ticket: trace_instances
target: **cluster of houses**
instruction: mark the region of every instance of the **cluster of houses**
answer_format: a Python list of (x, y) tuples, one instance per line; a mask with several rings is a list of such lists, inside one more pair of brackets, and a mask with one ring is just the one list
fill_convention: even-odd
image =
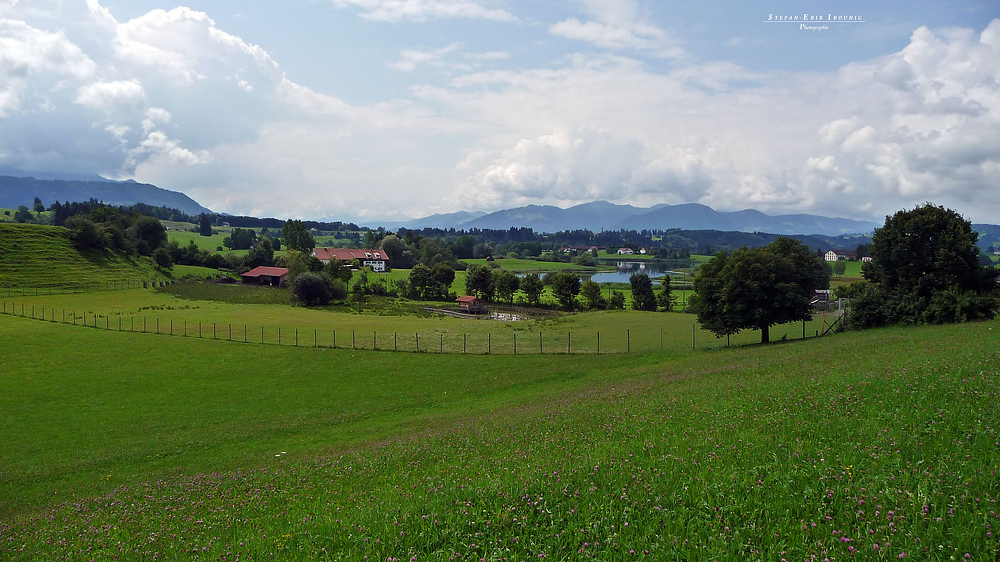
[[(384, 251), (369, 249), (349, 249), (317, 248), (312, 251), (312, 255), (325, 264), (334, 259), (350, 264), (357, 260), (363, 268), (368, 268), (372, 271), (380, 273), (387, 270), (388, 259)], [(280, 287), (285, 285), (288, 273), (288, 268), (261, 266), (253, 269), (241, 275), (243, 284), (250, 284)]]
[[(831, 249), (824, 255), (826, 262), (834, 262), (843, 260), (848, 261), (858, 261), (858, 257), (856, 251), (837, 249)], [(873, 258), (866, 256), (859, 259), (864, 262), (870, 262)]]
[[(568, 254), (574, 252), (578, 253), (587, 252), (598, 252), (603, 251), (607, 248), (603, 246), (570, 245), (560, 248), (560, 252)], [(618, 248), (616, 253), (619, 255), (633, 255), (637, 254), (644, 255), (651, 252), (651, 248), (642, 247), (637, 250), (633, 250), (632, 248), (622, 247), (623, 248)], [(607, 252), (611, 253), (612, 249)]]

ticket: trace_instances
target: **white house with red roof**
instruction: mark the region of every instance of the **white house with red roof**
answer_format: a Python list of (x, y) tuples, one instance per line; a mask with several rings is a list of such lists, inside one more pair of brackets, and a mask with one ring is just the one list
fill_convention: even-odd
[(335, 248), (315, 248), (311, 254), (324, 263), (326, 263), (333, 259), (348, 263), (356, 259), (361, 263), (362, 267), (368, 268), (375, 272), (386, 272), (388, 259), (384, 251), (377, 249), (357, 249)]

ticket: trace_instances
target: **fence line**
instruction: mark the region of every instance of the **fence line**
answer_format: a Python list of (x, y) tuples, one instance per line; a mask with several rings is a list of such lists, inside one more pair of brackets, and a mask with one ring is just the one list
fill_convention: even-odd
[[(349, 346), (338, 345), (336, 329), (323, 330), (313, 327), (312, 343), (300, 341), (299, 328), (293, 328), (293, 338), (283, 337), (282, 327), (261, 325), (259, 340), (249, 337), (251, 324), (244, 324), (242, 342), (238, 335), (239, 325), (234, 339), (233, 323), (211, 323), (210, 334), (208, 323), (198, 322), (196, 332), (187, 320), (176, 324), (173, 318), (162, 325), (158, 316), (127, 316), (119, 315), (117, 327), (110, 322), (110, 315), (104, 315), (104, 323), (100, 323), (100, 314), (84, 312), (81, 317), (73, 310), (33, 305), (3, 300), (0, 310), (3, 314), (55, 323), (78, 325), (109, 331), (147, 333), (186, 338), (209, 339), (249, 344), (312, 348), (366, 350), (384, 352), (499, 355), (561, 354), (572, 355), (631, 354), (668, 349), (682, 349), (686, 346), (676, 329), (668, 347), (664, 347), (664, 329), (637, 330), (627, 327), (619, 333), (597, 330), (591, 333), (582, 331), (548, 332), (538, 331), (538, 347), (533, 349), (530, 342), (535, 333), (518, 330), (496, 334), (492, 332), (443, 332), (435, 330), (429, 344), (421, 345), (420, 332), (391, 332), (392, 346), (387, 345), (388, 331), (371, 330), (370, 348), (366, 344), (366, 336), (352, 329)], [(708, 344), (699, 340), (698, 323), (692, 323), (688, 344), (694, 349), (745, 345), (757, 342), (757, 333), (744, 333), (722, 339), (712, 338)], [(826, 324), (816, 331), (816, 336), (826, 335), (832, 326)], [(802, 339), (812, 338), (803, 321), (801, 329)], [(785, 325), (785, 335), (774, 339), (788, 339), (791, 325)], [(772, 326), (772, 334), (778, 336), (782, 331)], [(518, 346), (518, 331), (522, 332), (522, 345)]]
[(58, 285), (31, 287), (0, 287), (0, 294), (6, 293), (7, 298), (19, 296), (37, 296), (117, 291), (144, 288), (152, 288), (163, 287), (174, 283), (173, 280), (156, 279), (152, 280), (121, 279), (102, 282), (90, 282), (82, 284)]

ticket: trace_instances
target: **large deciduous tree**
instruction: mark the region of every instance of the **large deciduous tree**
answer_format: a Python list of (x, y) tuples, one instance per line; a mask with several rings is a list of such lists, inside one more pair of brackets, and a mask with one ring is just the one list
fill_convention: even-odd
[(540, 304), (540, 299), (545, 286), (537, 273), (529, 273), (519, 281), (520, 288), (524, 293), (526, 298), (529, 303), (536, 306)]
[(656, 311), (656, 300), (650, 277), (645, 273), (633, 273), (630, 277), (630, 283), (632, 291), (632, 305), (634, 310), (652, 311)]
[(700, 268), (694, 282), (695, 295), (691, 298), (691, 306), (702, 325), (720, 337), (737, 333), (745, 328), (761, 330), (761, 344), (770, 342), (769, 328), (774, 325), (810, 318), (810, 302), (816, 290), (829, 287), (829, 274), (823, 260), (814, 254), (804, 244), (789, 238), (781, 237), (764, 248), (740, 248), (729, 254), (721, 252)]
[(852, 303), (852, 324), (858, 327), (869, 327), (899, 323), (910, 324), (957, 322), (993, 317), (998, 310), (997, 269), (979, 263), (978, 233), (972, 230), (971, 224), (955, 211), (927, 203), (912, 210), (902, 210), (887, 218), (884, 226), (876, 230), (867, 251), (873, 260), (862, 267), (862, 274), (873, 287), (853, 287), (846, 295), (855, 299)]
[(282, 236), (288, 249), (308, 252), (315, 248), (315, 241), (312, 235), (301, 220), (287, 220), (282, 227)]
[(505, 301), (513, 304), (514, 295), (518, 289), (520, 284), (520, 279), (512, 272), (505, 270), (498, 270), (493, 275), (493, 279), (497, 297), (501, 301)]
[(581, 287), (581, 280), (578, 275), (566, 272), (558, 272), (551, 275), (550, 279), (553, 292), (560, 304), (565, 309), (570, 310), (574, 309), (576, 296), (580, 293)]

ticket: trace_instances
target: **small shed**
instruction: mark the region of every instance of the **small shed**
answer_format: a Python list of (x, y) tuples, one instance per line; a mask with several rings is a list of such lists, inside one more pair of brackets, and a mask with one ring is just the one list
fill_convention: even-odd
[(484, 305), (482, 300), (474, 296), (461, 296), (457, 298), (461, 312), (475, 314), (486, 313), (486, 308)]
[(284, 285), (289, 271), (287, 268), (259, 266), (241, 275), (243, 284), (269, 285), (268, 286), (280, 287)]

